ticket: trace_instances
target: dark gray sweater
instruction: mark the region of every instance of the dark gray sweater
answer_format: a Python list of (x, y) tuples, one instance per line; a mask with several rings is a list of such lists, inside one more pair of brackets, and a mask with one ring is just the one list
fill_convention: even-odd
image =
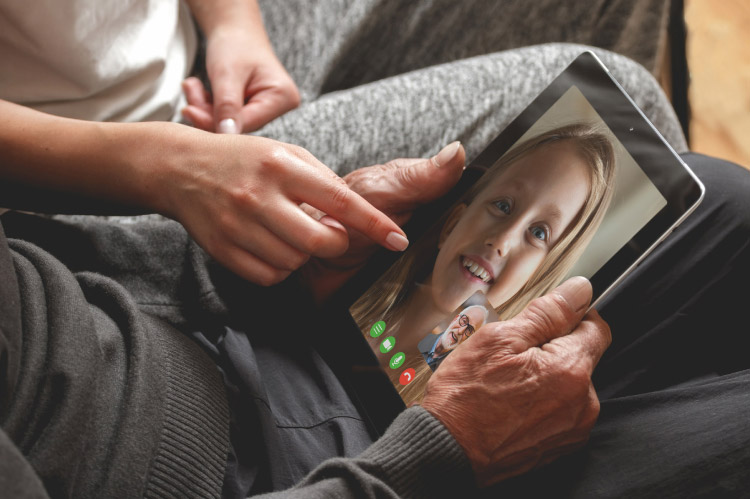
[[(221, 317), (231, 321), (232, 302), (239, 297), (221, 295), (206, 259), (177, 224), (166, 222), (156, 228), (101, 224), (76, 226), (8, 213), (2, 219), (12, 238), (7, 241), (0, 227), (0, 483), (2, 497), (220, 497), (229, 448), (229, 413), (226, 391), (213, 359), (182, 332), (192, 322), (204, 325)], [(449, 487), (466, 492), (473, 487), (470, 468), (463, 452), (443, 426), (420, 407), (404, 411), (384, 436), (357, 457), (328, 459), (293, 488), (275, 494), (284, 497), (424, 497), (446, 491), (445, 475), (451, 476)]]

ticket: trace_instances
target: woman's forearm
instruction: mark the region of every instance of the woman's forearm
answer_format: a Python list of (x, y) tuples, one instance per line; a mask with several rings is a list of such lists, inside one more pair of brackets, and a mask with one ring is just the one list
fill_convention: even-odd
[[(0, 112), (7, 125), (0, 130), (0, 206), (37, 211), (53, 208), (58, 213), (76, 211), (112, 212), (112, 207), (127, 206), (131, 209), (157, 212), (178, 220), (204, 249), (233, 271), (251, 281), (269, 285), (284, 279), (311, 256), (327, 258), (341, 255), (348, 247), (348, 236), (343, 224), (390, 249), (400, 251), (408, 245), (408, 240), (397, 224), (354, 192), (334, 173), (304, 149), (257, 136), (213, 134), (177, 124), (161, 122), (124, 124), (84, 122), (51, 116), (1, 101)], [(331, 216), (332, 220), (317, 221), (301, 208), (303, 203)], [(55, 193), (50, 202), (45, 199), (40, 189)]]
[(179, 125), (168, 123), (147, 123), (129, 124), (88, 122), (53, 116), (0, 100), (0, 113), (5, 124), (0, 131), (0, 206), (31, 211), (67, 213), (90, 213), (103, 214), (168, 211), (160, 202), (159, 187), (166, 177), (166, 171), (176, 154), (185, 154), (191, 142), (186, 135), (196, 132)]

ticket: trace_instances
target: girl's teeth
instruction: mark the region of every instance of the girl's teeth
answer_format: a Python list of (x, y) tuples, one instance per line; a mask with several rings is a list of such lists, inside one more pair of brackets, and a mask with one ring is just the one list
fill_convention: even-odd
[(464, 267), (477, 277), (481, 279), (485, 282), (489, 282), (489, 274), (485, 269), (475, 262), (467, 258), (464, 258), (463, 263)]

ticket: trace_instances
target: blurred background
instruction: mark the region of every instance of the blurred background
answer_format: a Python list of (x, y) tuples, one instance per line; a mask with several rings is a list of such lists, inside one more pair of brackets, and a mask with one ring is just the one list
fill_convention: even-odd
[(686, 32), (686, 47), (688, 78), (688, 99), (690, 111), (689, 141), (692, 150), (736, 162), (750, 169), (750, 0), (684, 0), (684, 13)]

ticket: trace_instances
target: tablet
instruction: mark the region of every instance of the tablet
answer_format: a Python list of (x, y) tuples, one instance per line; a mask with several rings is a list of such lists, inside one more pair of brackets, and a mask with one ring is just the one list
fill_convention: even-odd
[(330, 314), (341, 333), (336, 355), (340, 377), (349, 381), (350, 390), (378, 433), (405, 407), (421, 400), (427, 381), (445, 359), (485, 323), (512, 318), (533, 298), (543, 295), (570, 276), (583, 275), (592, 281), (594, 306), (660, 242), (692, 212), (701, 200), (705, 189), (592, 52), (580, 54), (468, 167), (459, 185), (444, 198), (417, 212), (405, 229), (412, 244), (403, 254), (381, 251), (337, 296)]

